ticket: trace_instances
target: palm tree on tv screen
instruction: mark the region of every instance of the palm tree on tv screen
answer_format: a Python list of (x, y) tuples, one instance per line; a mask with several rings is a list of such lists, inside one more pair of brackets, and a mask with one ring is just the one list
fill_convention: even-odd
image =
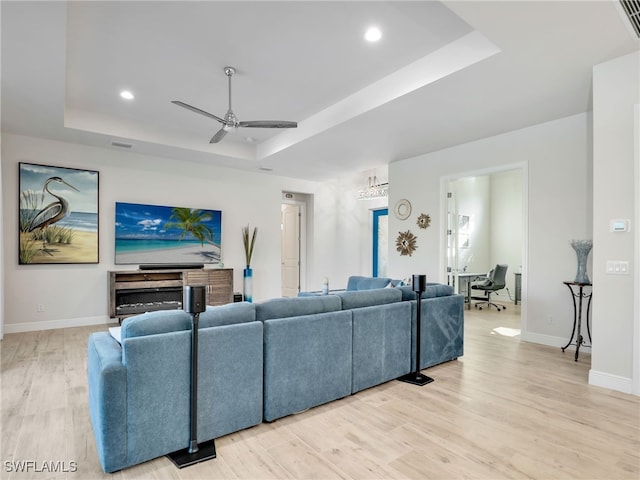
[(200, 241), (203, 247), (205, 241), (213, 244), (213, 231), (204, 223), (213, 219), (210, 214), (201, 210), (178, 207), (174, 207), (170, 219), (174, 222), (167, 222), (163, 227), (167, 229), (174, 228), (182, 230), (178, 240), (182, 240), (189, 232), (194, 237)]

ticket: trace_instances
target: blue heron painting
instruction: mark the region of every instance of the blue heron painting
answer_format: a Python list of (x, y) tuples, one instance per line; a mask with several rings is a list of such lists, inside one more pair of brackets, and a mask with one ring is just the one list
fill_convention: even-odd
[(98, 172), (60, 167), (20, 163), (20, 195), (19, 226), (20, 230), (19, 257), (20, 264), (58, 263), (98, 263)]
[[(57, 199), (37, 212), (33, 217), (29, 223), (27, 230), (29, 232), (39, 229), (43, 231), (51, 225), (61, 220), (69, 215), (69, 203), (64, 197), (49, 190), (49, 184), (52, 182), (63, 184), (72, 189), (78, 191), (74, 186), (70, 184), (60, 177), (55, 176), (47, 179), (44, 186), (43, 190)], [(51, 255), (51, 251), (46, 246), (46, 235), (42, 233), (43, 246), (42, 251)]]

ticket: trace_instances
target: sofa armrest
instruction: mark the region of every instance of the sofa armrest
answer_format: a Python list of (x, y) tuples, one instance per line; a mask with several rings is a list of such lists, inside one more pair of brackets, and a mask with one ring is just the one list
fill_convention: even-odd
[(127, 449), (126, 428), (126, 372), (122, 360), (122, 352), (121, 345), (107, 332), (96, 332), (89, 337), (87, 362), (89, 404), (90, 416), (96, 440), (96, 446), (102, 467), (105, 472), (113, 472), (126, 466), (126, 453)]

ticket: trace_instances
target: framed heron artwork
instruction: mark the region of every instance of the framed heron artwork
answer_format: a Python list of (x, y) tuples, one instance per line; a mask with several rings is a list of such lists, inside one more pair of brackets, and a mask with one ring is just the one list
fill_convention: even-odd
[(99, 173), (95, 171), (25, 163), (20, 162), (19, 167), (19, 264), (86, 264), (99, 262), (99, 223)]

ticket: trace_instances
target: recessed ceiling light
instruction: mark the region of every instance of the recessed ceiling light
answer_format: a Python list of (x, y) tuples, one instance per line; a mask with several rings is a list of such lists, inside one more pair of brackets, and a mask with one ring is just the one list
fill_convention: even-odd
[(380, 40), (382, 36), (382, 34), (379, 28), (374, 26), (368, 28), (365, 34), (365, 39), (370, 42), (376, 42)]
[(135, 98), (132, 92), (131, 92), (127, 90), (124, 90), (120, 92), (120, 96), (124, 99), (131, 100)]

